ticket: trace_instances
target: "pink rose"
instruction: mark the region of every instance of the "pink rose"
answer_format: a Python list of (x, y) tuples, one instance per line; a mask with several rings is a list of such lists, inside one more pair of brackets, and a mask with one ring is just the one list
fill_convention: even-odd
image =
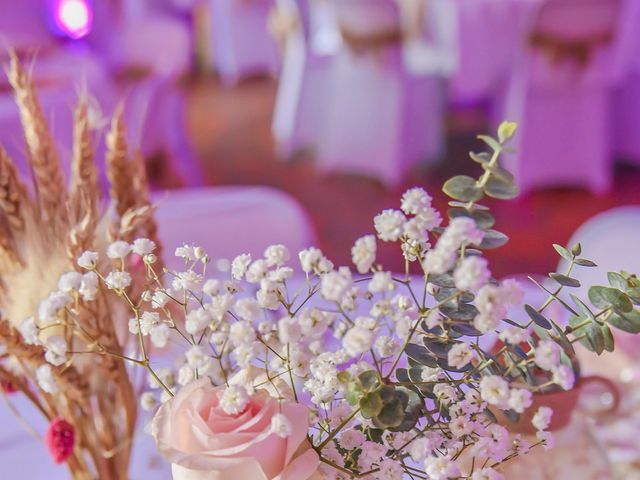
[[(244, 411), (237, 415), (228, 415), (219, 404), (225, 387), (213, 387), (207, 379), (201, 379), (182, 388), (177, 395), (160, 408), (153, 420), (153, 432), (160, 452), (171, 462), (174, 480), (309, 480), (318, 469), (319, 457), (306, 440), (309, 425), (307, 408), (303, 405), (287, 400), (279, 402), (265, 390), (259, 390), (253, 395)], [(289, 437), (282, 438), (271, 432), (271, 418), (281, 412), (289, 421), (292, 427)]]

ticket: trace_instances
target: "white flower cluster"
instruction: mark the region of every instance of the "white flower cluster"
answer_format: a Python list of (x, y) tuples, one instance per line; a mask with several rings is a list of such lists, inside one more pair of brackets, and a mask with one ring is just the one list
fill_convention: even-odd
[[(505, 363), (518, 361), (520, 368), (546, 372), (545, 387), (571, 389), (576, 379), (558, 344), (544, 338), (531, 348), (520, 349), (516, 360), (500, 353), (532, 339), (528, 326), (503, 325), (509, 307), (522, 303), (522, 291), (515, 280), (494, 281), (487, 262), (474, 247), (481, 246), (485, 234), (470, 216), (456, 216), (445, 229), (428, 193), (417, 187), (404, 193), (399, 210), (385, 210), (374, 218), (375, 235), (366, 235), (356, 240), (350, 254), (357, 273), (344, 266), (336, 266), (316, 247), (305, 249), (296, 256), (303, 275), (295, 275), (292, 256), (284, 245), (269, 246), (259, 259), (243, 253), (230, 261), (227, 273), (210, 276), (208, 254), (198, 245), (182, 245), (174, 253), (184, 261), (184, 270), (166, 272), (164, 284), (156, 270), (155, 244), (147, 239), (110, 244), (103, 260), (96, 252), (84, 252), (77, 260), (83, 271), (63, 274), (56, 289), (41, 304), (37, 315), (24, 321), (19, 329), (26, 342), (43, 345), (47, 362), (37, 370), (37, 381), (43, 392), (57, 393), (54, 369), (74, 360), (65, 337), (41, 334), (43, 326), (68, 323), (76, 304), (94, 301), (100, 292), (119, 298), (131, 310), (128, 327), (132, 352), (125, 357), (149, 368), (148, 391), (140, 396), (141, 407), (152, 412), (184, 386), (205, 377), (221, 389), (219, 408), (227, 415), (238, 416), (250, 408), (252, 395), (262, 388), (278, 399), (295, 399), (308, 407), (313, 423), (309, 436), (326, 461), (320, 467), (324, 479), (345, 479), (345, 469), (375, 480), (401, 480), (407, 474), (407, 460), (422, 467), (415, 475), (433, 479), (502, 480), (502, 475), (490, 467), (533, 447), (524, 438), (512, 436), (504, 426), (491, 422), (485, 411), (509, 411), (522, 414), (532, 407), (537, 388), (503, 373), (521, 370)], [(399, 242), (407, 265), (406, 275), (395, 275), (376, 264), (377, 241)], [(174, 368), (156, 368), (149, 360), (147, 348), (172, 348), (183, 345)], [(551, 446), (550, 411), (541, 407), (532, 419), (540, 443)], [(284, 414), (273, 415), (269, 433), (284, 439), (295, 429)], [(505, 348), (487, 353), (480, 347), (477, 336), (489, 332), (498, 332)], [(478, 459), (472, 472), (459, 459), (467, 453)], [(418, 290), (410, 275), (409, 263), (422, 273)], [(392, 419), (380, 414), (387, 402), (394, 407)], [(236, 375), (248, 378), (240, 385), (228, 381)], [(145, 277), (144, 288), (134, 288), (140, 275)], [(385, 428), (384, 420), (408, 428)], [(382, 431), (381, 439), (370, 434), (372, 428)], [(409, 411), (419, 401), (417, 412)]]

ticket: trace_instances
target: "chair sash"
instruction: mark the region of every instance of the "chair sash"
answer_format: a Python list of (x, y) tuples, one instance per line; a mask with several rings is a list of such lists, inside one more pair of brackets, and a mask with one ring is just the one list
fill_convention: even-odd
[(387, 28), (365, 33), (355, 31), (344, 24), (340, 23), (339, 26), (340, 32), (345, 45), (352, 51), (358, 54), (362, 53), (377, 52), (391, 46), (397, 46), (402, 43), (404, 35), (400, 26)]
[(612, 43), (615, 36), (613, 31), (602, 32), (591, 36), (579, 39), (571, 39), (565, 38), (549, 33), (535, 31), (530, 34), (528, 41), (530, 46), (543, 52), (547, 55), (551, 62), (556, 64), (570, 60), (583, 67), (588, 64), (595, 50), (601, 47), (606, 46)]

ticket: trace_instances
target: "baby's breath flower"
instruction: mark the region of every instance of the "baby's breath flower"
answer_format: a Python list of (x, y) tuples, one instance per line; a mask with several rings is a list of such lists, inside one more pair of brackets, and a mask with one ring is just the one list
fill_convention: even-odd
[(150, 254), (155, 250), (156, 246), (155, 242), (146, 238), (139, 238), (134, 241), (132, 249), (133, 249), (133, 252), (141, 256), (144, 256)]
[(84, 251), (77, 260), (77, 264), (82, 268), (90, 270), (96, 267), (98, 259), (98, 253), (91, 251)]
[(57, 383), (53, 374), (53, 370), (50, 364), (44, 364), (36, 369), (36, 379), (39, 387), (45, 392), (50, 394), (54, 394), (58, 392), (58, 387)]
[(108, 246), (107, 252), (107, 256), (112, 259), (124, 259), (132, 250), (131, 245), (126, 242), (120, 240), (115, 242)]
[(105, 282), (108, 288), (114, 290), (121, 291), (125, 289), (130, 286), (131, 282), (131, 275), (127, 272), (113, 271), (108, 274), (105, 280)]
[(384, 241), (397, 241), (403, 233), (406, 218), (400, 210), (387, 209), (384, 210), (374, 218), (374, 226), (379, 238)]

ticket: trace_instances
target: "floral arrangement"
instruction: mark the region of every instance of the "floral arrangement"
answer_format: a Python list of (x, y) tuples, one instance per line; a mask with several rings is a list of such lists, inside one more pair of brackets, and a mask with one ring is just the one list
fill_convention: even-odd
[[(566, 272), (549, 274), (554, 287), (538, 284), (549, 296), (541, 306), (523, 305), (529, 321), (520, 324), (506, 317), (509, 308), (522, 307), (522, 291), (516, 280), (494, 280), (482, 251), (502, 246), (508, 238), (493, 228), (496, 219), (480, 202), (484, 196), (507, 200), (518, 195), (511, 175), (498, 162), (517, 126), (505, 121), (494, 138), (480, 135), (490, 152), (470, 155), (484, 171), (478, 179), (458, 175), (445, 183), (443, 190), (451, 199), (446, 228), (426, 191), (413, 187), (403, 195), (400, 208), (382, 211), (374, 220), (375, 234), (360, 237), (351, 250), (356, 272), (347, 267), (337, 267), (316, 247), (298, 253), (301, 274), (295, 274), (290, 253), (282, 244), (267, 248), (262, 259), (243, 254), (233, 260), (228, 279), (211, 274), (209, 254), (199, 247), (185, 244), (174, 253), (185, 261), (182, 271), (168, 271), (162, 267), (146, 200), (120, 203), (133, 190), (111, 188), (116, 204), (108, 235), (72, 228), (70, 238), (83, 238), (82, 251), (73, 250), (74, 268), (68, 273), (52, 267), (51, 275), (60, 276), (54, 291), (31, 292), (44, 298), (36, 308), (11, 315), (2, 334), (6, 360), (0, 376), (25, 393), (52, 423), (46, 439), (56, 460), (69, 462), (75, 478), (82, 478), (89, 469), (76, 466), (93, 457), (98, 478), (126, 478), (126, 470), (101, 470), (105, 452), (128, 452), (136, 412), (130, 401), (133, 390), (123, 366), (126, 362), (147, 372), (149, 390), (140, 396), (141, 407), (154, 413), (149, 429), (178, 480), (199, 479), (287, 480), (326, 479), (450, 479), (493, 480), (504, 478), (499, 469), (506, 462), (537, 447), (552, 448), (555, 414), (544, 402), (545, 394), (578, 388), (580, 380), (574, 345), (578, 341), (597, 354), (615, 348), (611, 326), (634, 334), (640, 332), (640, 280), (625, 272), (609, 274), (610, 286), (590, 288), (588, 300), (563, 294), (580, 283), (570, 275), (574, 268), (596, 265), (581, 256), (581, 247), (554, 247), (569, 264)], [(405, 272), (394, 275), (376, 262), (377, 241), (398, 243), (405, 260)], [(553, 302), (569, 313), (569, 324), (563, 327), (546, 313)], [(19, 269), (20, 262), (4, 262), (3, 281)], [(110, 138), (112, 157), (120, 138), (117, 120)], [(126, 164), (112, 160), (111, 172), (124, 171)], [(15, 184), (15, 173), (5, 161), (4, 169)], [(99, 431), (105, 436), (96, 445), (90, 443)], [(144, 222), (130, 219), (143, 210)], [(118, 325), (128, 330), (117, 340)], [(26, 352), (37, 352), (34, 364)], [(57, 229), (53, 238), (67, 238)]]
[[(121, 111), (116, 113), (107, 136), (106, 165), (110, 182), (109, 203), (102, 199), (93, 146), (101, 118), (89, 96), (82, 94), (74, 115), (74, 140), (69, 187), (65, 182), (60, 160), (29, 73), (13, 54), (6, 73), (14, 91), (25, 135), (26, 153), (33, 179), (32, 188), (21, 180), (16, 166), (6, 152), (0, 148), (0, 307), (2, 314), (0, 322), (0, 383), (5, 394), (21, 392), (50, 423), (43, 439), (55, 463), (66, 463), (75, 479), (127, 479), (131, 446), (137, 419), (137, 395), (122, 354), (127, 349), (126, 325), (118, 320), (127, 314), (118, 297), (101, 288), (96, 273), (83, 271), (76, 263), (77, 256), (87, 249), (104, 253), (112, 241), (131, 241), (140, 234), (154, 239), (156, 229), (142, 157), (128, 154)], [(136, 299), (145, 287), (145, 273), (136, 274), (136, 265), (129, 265), (131, 272), (129, 295)], [(83, 351), (98, 352), (95, 356), (82, 355)], [(102, 262), (99, 268), (109, 268)]]

